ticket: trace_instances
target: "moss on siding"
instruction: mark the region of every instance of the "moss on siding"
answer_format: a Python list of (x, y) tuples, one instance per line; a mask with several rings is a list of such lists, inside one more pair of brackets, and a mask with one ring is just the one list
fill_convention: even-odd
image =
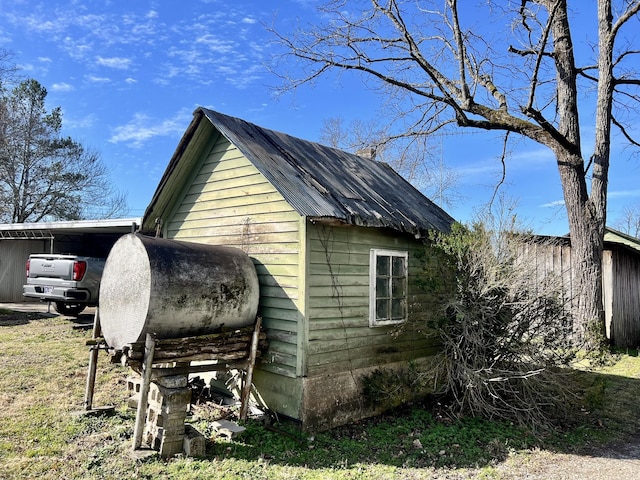
[(436, 340), (411, 331), (398, 332), (395, 326), (369, 328), (369, 261), (371, 248), (382, 248), (409, 252), (409, 314), (412, 320), (419, 319), (421, 310), (428, 307), (428, 298), (416, 288), (414, 280), (419, 264), (414, 255), (423, 246), (412, 238), (383, 230), (360, 227), (337, 227), (310, 224), (307, 235), (310, 246), (308, 266), (309, 272), (308, 291), (309, 301), (308, 306), (309, 332), (306, 347), (308, 376), (368, 367), (399, 361), (407, 361), (432, 355), (436, 350)]

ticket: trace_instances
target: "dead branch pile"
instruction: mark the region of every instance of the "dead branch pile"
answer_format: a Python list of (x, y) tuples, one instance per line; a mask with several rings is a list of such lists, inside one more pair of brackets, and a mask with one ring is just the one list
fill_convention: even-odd
[(567, 380), (571, 370), (566, 368), (575, 358), (576, 348), (571, 341), (571, 319), (561, 281), (550, 274), (541, 282), (535, 282), (528, 259), (519, 257), (513, 243), (518, 238), (513, 236), (497, 238), (481, 226), (470, 228), (456, 226), (451, 235), (434, 237), (426, 252), (424, 275), (420, 283), (433, 296), (434, 302), (428, 322), (441, 338), (443, 348), (434, 366), (438, 392), (452, 398), (452, 408), (456, 414), (508, 420), (536, 429), (551, 426), (566, 419), (576, 403)]

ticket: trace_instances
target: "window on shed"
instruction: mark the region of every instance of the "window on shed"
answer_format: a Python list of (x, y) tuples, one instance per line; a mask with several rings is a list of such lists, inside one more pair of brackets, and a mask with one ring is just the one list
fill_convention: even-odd
[(370, 293), (369, 322), (370, 326), (379, 326), (400, 323), (407, 319), (407, 264), (408, 254), (404, 251), (373, 249), (370, 252)]

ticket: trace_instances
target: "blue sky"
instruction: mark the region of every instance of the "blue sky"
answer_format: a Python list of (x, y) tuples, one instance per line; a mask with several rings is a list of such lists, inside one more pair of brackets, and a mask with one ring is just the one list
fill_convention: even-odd
[[(355, 77), (347, 75), (324, 77), (316, 84), (276, 98), (273, 88), (280, 82), (266, 67), (277, 48), (265, 25), (274, 25), (281, 33), (318, 18), (312, 0), (209, 0), (157, 1), (0, 0), (0, 47), (12, 51), (25, 76), (35, 78), (47, 88), (49, 106), (62, 106), (64, 133), (98, 150), (119, 188), (127, 193), (131, 217), (142, 215), (196, 107), (203, 106), (309, 140), (318, 140), (325, 119), (340, 116), (346, 121), (367, 120), (380, 114), (378, 98)], [(561, 205), (562, 195), (554, 159), (547, 150), (530, 142), (518, 141), (510, 153), (504, 192), (519, 203), (516, 211), (526, 225), (541, 234), (564, 234), (568, 229)], [(501, 171), (499, 157), (502, 147), (500, 138), (465, 130), (434, 139), (434, 147), (447, 165), (459, 173), (461, 198), (446, 210), (457, 219), (469, 222), (475, 210), (489, 200)], [(612, 163), (610, 185), (610, 223), (614, 221), (624, 207), (640, 203), (640, 187), (637, 182), (639, 164), (629, 151), (616, 149)]]

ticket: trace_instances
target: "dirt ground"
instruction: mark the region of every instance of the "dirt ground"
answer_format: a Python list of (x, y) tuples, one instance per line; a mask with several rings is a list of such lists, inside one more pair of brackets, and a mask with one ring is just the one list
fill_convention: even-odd
[[(640, 431), (624, 441), (574, 454), (542, 450), (515, 454), (503, 462), (494, 466), (490, 472), (486, 471), (467, 472), (461, 475), (455, 471), (445, 471), (433, 478), (453, 479), (470, 478), (517, 480), (571, 480), (575, 479), (590, 480), (640, 479)], [(52, 307), (49, 309), (46, 303), (18, 303), (16, 304), (0, 304), (0, 308), (4, 308), (19, 312), (9, 317), (3, 317), (2, 324), (6, 326), (28, 322), (32, 319), (58, 315)], [(92, 325), (95, 309), (91, 308), (86, 310), (77, 318), (69, 318), (73, 322), (87, 326)]]
[(518, 455), (510, 458), (495, 467), (496, 476), (485, 478), (543, 480), (567, 480), (572, 479), (589, 480), (640, 479), (640, 432), (625, 441), (592, 450), (588, 452), (579, 454), (571, 454), (546, 451), (536, 451), (529, 455)]

